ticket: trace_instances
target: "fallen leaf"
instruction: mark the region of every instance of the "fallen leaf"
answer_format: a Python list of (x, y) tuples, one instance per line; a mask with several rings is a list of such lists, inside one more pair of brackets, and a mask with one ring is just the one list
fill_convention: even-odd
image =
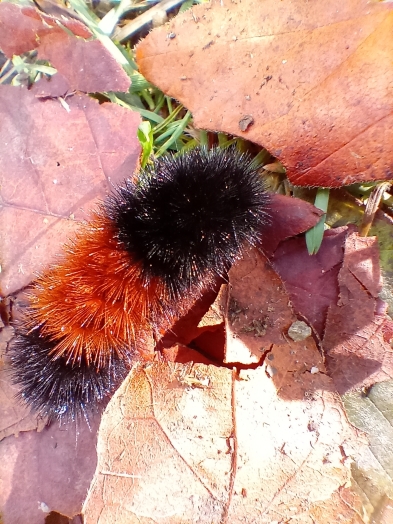
[(378, 296), (381, 284), (380, 278), (378, 246), (375, 238), (362, 238), (353, 233), (346, 239), (343, 265), (339, 274), (339, 299), (337, 303), (332, 303), (328, 311), (323, 342), (328, 370), (333, 379), (338, 392), (342, 394), (349, 391), (362, 388), (393, 377), (393, 350), (390, 342), (393, 337), (393, 322), (387, 315)]
[(337, 302), (339, 292), (338, 283), (338, 274), (341, 267), (344, 254), (344, 246), (348, 231), (347, 226), (326, 231), (321, 247), (316, 255), (310, 256), (307, 250), (305, 239), (298, 237), (289, 239), (281, 243), (275, 252), (272, 259), (273, 266), (283, 280), (285, 288), (288, 293), (295, 312), (306, 318), (321, 339), (324, 333), (327, 311), (330, 305)]
[(4, 439), (0, 442), (1, 469), (0, 480), (0, 505), (4, 522), (12, 524), (19, 522), (29, 522), (29, 524), (43, 524), (46, 514), (53, 510), (71, 517), (80, 512), (96, 466), (96, 444), (99, 416), (91, 421), (91, 428), (84, 424), (77, 428), (71, 424), (66, 428), (53, 424), (40, 432), (30, 431), (20, 433), (17, 438), (12, 436)]
[[(91, 40), (92, 35), (88, 28), (78, 21), (73, 19), (66, 19), (63, 15), (60, 20), (29, 7), (24, 7), (5, 2), (0, 5), (0, 48), (9, 58), (38, 48), (38, 58), (48, 60), (59, 71), (55, 76), (61, 77), (62, 88), (59, 93), (59, 78), (53, 83), (44, 79), (39, 80), (39, 87), (41, 96), (58, 96), (74, 90), (85, 92), (120, 91), (128, 91), (131, 81), (123, 69), (99, 40)], [(70, 32), (65, 31), (62, 26), (66, 27)]]
[(227, 291), (222, 298), (221, 307), (226, 323), (226, 346), (224, 362), (238, 362), (244, 364), (258, 363), (263, 355), (275, 344), (284, 344), (285, 336), (291, 324), (295, 319), (292, 311), (288, 304), (288, 296), (279, 277), (272, 268), (268, 260), (254, 249), (244, 257), (240, 264), (234, 264), (229, 273), (229, 284)]
[[(2, 2), (0, 6), (0, 47), (5, 55), (10, 58), (14, 55), (20, 55), (36, 48), (37, 46), (37, 37), (58, 30), (56, 18), (46, 15), (32, 7), (20, 6), (7, 2)], [(68, 20), (63, 17), (62, 22), (66, 27), (71, 22), (70, 30), (77, 36), (86, 38), (90, 38), (92, 34), (85, 25), (75, 20)]]
[[(375, 236), (377, 240), (379, 248), (379, 255), (382, 278), (382, 289), (379, 294), (380, 298), (389, 304), (389, 311), (391, 317), (393, 310), (393, 218), (381, 208), (376, 214), (368, 236)], [(330, 192), (329, 205), (326, 221), (330, 227), (335, 228), (345, 224), (353, 223), (360, 227), (364, 215), (365, 205), (359, 200), (341, 188), (340, 190), (334, 190)]]
[(59, 245), (66, 240), (77, 227), (75, 220), (87, 219), (89, 211), (99, 199), (104, 198), (113, 184), (120, 183), (134, 172), (140, 153), (140, 145), (135, 134), (141, 119), (139, 115), (114, 104), (101, 104), (83, 94), (67, 97), (68, 111), (56, 100), (36, 98), (31, 91), (11, 86), (0, 86), (0, 116), (2, 123), (0, 130), (0, 177), (2, 206), (0, 212), (1, 219), (0, 240), (2, 247), (2, 271), (0, 278), (2, 293), (9, 294), (29, 283), (35, 273), (50, 261), (59, 250)]
[[(387, 497), (393, 498), (393, 455), (391, 443), (393, 439), (392, 431), (393, 413), (392, 393), (393, 387), (393, 381), (378, 383), (367, 391), (348, 393), (344, 395), (343, 400), (348, 418), (353, 425), (366, 434), (369, 442), (366, 446), (360, 444), (351, 450), (345, 449), (353, 456), (354, 460), (352, 467), (353, 477), (357, 485), (363, 494), (364, 499), (368, 502), (368, 514), (375, 519), (383, 508)], [(386, 522), (381, 519), (376, 522)]]
[(339, 447), (356, 436), (347, 422), (339, 400), (334, 394), (320, 391), (308, 399), (298, 402), (282, 401), (277, 395), (276, 388), (263, 367), (253, 370), (242, 371), (238, 377), (234, 371), (206, 364), (155, 363), (146, 367), (136, 368), (114, 396), (103, 417), (97, 448), (98, 460), (96, 472), (83, 511), (86, 524), (102, 521), (131, 524), (155, 520), (172, 524), (198, 521), (202, 523), (280, 522), (284, 514), (308, 523), (324, 524), (328, 522), (361, 523), (357, 513), (358, 502), (352, 494), (353, 507), (346, 503), (341, 488), (349, 481), (349, 471)]
[(222, 288), (212, 307), (218, 314), (211, 331), (205, 329), (192, 343), (192, 347), (198, 349), (214, 361), (235, 366), (260, 366), (264, 363), (267, 375), (271, 378), (276, 387), (279, 397), (288, 400), (302, 400), (304, 396), (320, 389), (335, 391), (326, 381), (327, 377), (322, 355), (318, 349), (310, 331), (303, 337), (296, 341), (291, 338), (290, 329), (298, 320), (289, 300), (284, 284), (269, 262), (258, 250), (254, 248), (243, 259), (232, 267), (229, 273), (229, 283)]
[(323, 213), (322, 211), (305, 201), (300, 199), (277, 194), (272, 194), (270, 204), (270, 210), (271, 220), (270, 224), (264, 226), (261, 247), (264, 253), (269, 256), (273, 254), (280, 242), (286, 239), (301, 234), (316, 225)]
[(322, 342), (321, 346), (326, 356), (327, 369), (339, 393), (343, 394), (348, 391), (369, 386), (377, 382), (390, 379), (393, 374), (393, 351), (391, 345), (393, 338), (393, 323), (386, 313), (386, 305), (379, 297), (381, 286), (378, 243), (376, 238), (363, 238), (358, 236), (354, 227), (350, 226), (330, 230), (326, 232), (319, 254), (312, 256), (308, 255), (304, 239), (300, 238), (286, 240), (279, 245), (272, 258), (273, 266), (281, 277), (294, 309), (295, 313), (308, 321)]
[(243, 137), (263, 146), (286, 166), (289, 179), (296, 185), (333, 187), (364, 181), (393, 179), (393, 93), (390, 87), (393, 80), (391, 58), (393, 54), (393, 12), (391, 3), (350, 0), (321, 0), (313, 3), (312, 10), (307, 0), (284, 0), (278, 4), (273, 0), (256, 3), (252, 0), (235, 3), (229, 0), (215, 0), (210, 4), (197, 6), (173, 18), (167, 25), (153, 30), (137, 47), (137, 61), (142, 74), (167, 94), (179, 100), (192, 112), (195, 124), (199, 128), (220, 131)]
[[(38, 58), (48, 60), (69, 83), (69, 90), (76, 90), (84, 92), (128, 91), (131, 81), (124, 71), (99, 40), (84, 41), (67, 34), (63, 31), (49, 34), (42, 37), (38, 51)], [(50, 88), (50, 81), (45, 85)], [(42, 80), (39, 87), (42, 87)]]

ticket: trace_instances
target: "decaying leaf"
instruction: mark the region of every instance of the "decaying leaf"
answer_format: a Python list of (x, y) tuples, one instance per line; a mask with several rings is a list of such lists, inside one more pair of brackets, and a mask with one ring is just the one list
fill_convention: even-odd
[(381, 285), (380, 278), (378, 245), (375, 238), (359, 238), (356, 234), (352, 234), (346, 239), (343, 264), (338, 277), (339, 289), (339, 301), (331, 305), (328, 311), (323, 346), (327, 356), (327, 365), (338, 391), (342, 394), (351, 390), (369, 386), (380, 381), (391, 379), (393, 375), (393, 350), (391, 344), (393, 336), (393, 322), (386, 314), (384, 305), (378, 297)]
[(324, 335), (327, 310), (332, 303), (336, 303), (338, 298), (338, 284), (337, 280), (343, 258), (344, 245), (348, 232), (346, 226), (326, 231), (321, 247), (316, 255), (310, 256), (307, 250), (305, 238), (293, 238), (281, 243), (275, 252), (272, 261), (274, 267), (284, 282), (294, 308), (296, 312), (306, 318), (320, 338)]
[(60, 20), (55, 17), (47, 15), (31, 7), (24, 7), (9, 3), (4, 2), (0, 4), (0, 48), (9, 58), (38, 48), (38, 58), (50, 61), (51, 65), (59, 71), (49, 82), (42, 78), (39, 84), (41, 96), (62, 96), (74, 90), (85, 92), (118, 91), (127, 91), (131, 82), (126, 73), (100, 41), (91, 39), (92, 35), (89, 29), (83, 24), (77, 20), (62, 16)]
[[(99, 457), (95, 476), (84, 507), (84, 515), (87, 524), (101, 520), (127, 524), (148, 522), (155, 520), (172, 524), (197, 521), (203, 523), (280, 522), (283, 514), (310, 524), (333, 522), (356, 523), (362, 522), (357, 515), (360, 500), (352, 499), (353, 508), (346, 503), (343, 488), (349, 479), (349, 470), (341, 446), (354, 438), (355, 434), (348, 424), (338, 399), (334, 394), (323, 391), (297, 402), (285, 401), (278, 397), (274, 383), (267, 375), (264, 367), (239, 373), (207, 364), (156, 363), (135, 370), (114, 396), (103, 417), (97, 450)], [(187, 376), (204, 383), (206, 387), (198, 387), (184, 381)]]
[(387, 497), (393, 498), (393, 455), (391, 443), (393, 439), (392, 427), (393, 415), (393, 404), (392, 399), (393, 381), (387, 381), (375, 385), (368, 390), (359, 391), (345, 394), (343, 398), (345, 408), (349, 419), (351, 423), (366, 434), (369, 442), (368, 446), (358, 445), (351, 450), (346, 449), (354, 458), (352, 469), (353, 477), (368, 504), (372, 509), (371, 513), (375, 514), (376, 522), (383, 524), (391, 522), (382, 518), (384, 513), (392, 514), (389, 510)]
[(363, 238), (358, 236), (353, 226), (329, 230), (325, 235), (320, 252), (315, 256), (309, 257), (303, 238), (289, 239), (281, 243), (274, 255), (273, 264), (283, 280), (296, 313), (307, 319), (322, 342), (321, 346), (326, 356), (327, 369), (340, 393), (369, 386), (377, 382), (391, 379), (393, 372), (393, 351), (390, 343), (393, 338), (393, 324), (386, 312), (386, 305), (379, 297), (381, 282), (378, 245), (376, 238)]
[[(244, 137), (265, 147), (286, 166), (289, 179), (296, 185), (334, 187), (367, 180), (388, 180), (393, 178), (393, 93), (391, 88), (393, 73), (391, 58), (393, 54), (393, 11), (391, 3), (350, 0), (319, 0), (311, 5), (305, 0), (293, 0), (256, 2), (252, 0), (237, 2), (229, 0), (215, 0), (210, 4), (198, 6), (172, 19), (168, 25), (155, 29), (137, 47), (137, 60), (142, 74), (166, 93), (181, 101), (193, 114), (195, 124), (200, 128), (221, 131)], [(246, 118), (249, 125), (242, 125)]]
[(0, 232), (0, 241), (2, 248), (2, 271), (0, 278), (2, 292), (7, 295), (28, 284), (35, 273), (50, 261), (59, 250), (59, 245), (66, 240), (77, 227), (75, 220), (87, 219), (89, 211), (98, 200), (106, 195), (113, 184), (120, 183), (134, 172), (140, 152), (140, 145), (136, 137), (136, 130), (140, 121), (139, 115), (113, 104), (102, 104), (84, 95), (76, 95), (66, 98), (69, 112), (55, 99), (40, 99), (31, 91), (11, 86), (0, 86), (0, 118), (2, 122), (0, 129), (0, 174), (2, 206), (0, 210), (1, 223)]
[(79, 514), (96, 465), (96, 443), (99, 419), (92, 420), (91, 429), (85, 424), (77, 428), (72, 425), (62, 429), (56, 424), (39, 432), (33, 431), (23, 431), (16, 437), (9, 437), (2, 440), (0, 444), (1, 465), (0, 484), (0, 506), (6, 523), (30, 522), (28, 524), (43, 524), (45, 518), (50, 511), (57, 511), (69, 516)]

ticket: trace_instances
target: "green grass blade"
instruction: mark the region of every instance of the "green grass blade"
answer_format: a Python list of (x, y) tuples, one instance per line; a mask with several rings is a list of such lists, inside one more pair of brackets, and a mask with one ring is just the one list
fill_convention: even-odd
[(153, 130), (153, 134), (156, 135), (159, 133), (169, 125), (172, 121), (176, 119), (177, 116), (183, 108), (183, 107), (184, 106), (180, 105), (174, 110), (173, 110), (171, 114), (166, 118), (161, 121), (160, 125), (156, 126)]
[(207, 148), (208, 146), (208, 135), (207, 131), (203, 130), (201, 130), (200, 133), (200, 145)]
[(153, 112), (127, 103), (117, 97), (115, 93), (111, 92), (107, 92), (106, 95), (111, 102), (117, 104), (121, 106), (140, 113), (142, 117), (143, 117), (157, 124), (161, 124), (163, 122), (163, 118), (159, 115)]
[(149, 160), (150, 156), (153, 151), (153, 135), (150, 122), (144, 120), (138, 127), (137, 135), (140, 142), (142, 146), (142, 153), (141, 166), (144, 168)]
[(188, 110), (186, 114), (180, 122), (179, 120), (179, 124), (176, 130), (172, 135), (160, 148), (157, 152), (156, 154), (157, 158), (167, 151), (172, 144), (174, 144), (181, 135), (191, 119), (191, 114)]
[(323, 238), (324, 231), (324, 227), (329, 199), (329, 188), (319, 188), (317, 192), (314, 205), (318, 208), (325, 212), (322, 216), (317, 224), (312, 228), (306, 232), (306, 243), (309, 254), (312, 255), (317, 253), (321, 245)]

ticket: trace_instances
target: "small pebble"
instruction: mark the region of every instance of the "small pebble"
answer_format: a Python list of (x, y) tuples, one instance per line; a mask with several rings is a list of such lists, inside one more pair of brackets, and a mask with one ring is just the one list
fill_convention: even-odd
[(161, 9), (154, 13), (152, 17), (152, 24), (153, 28), (155, 28), (165, 24), (168, 20), (168, 18), (167, 14), (165, 10)]
[(295, 342), (304, 340), (310, 336), (311, 336), (311, 329), (305, 322), (301, 321), (295, 321), (290, 327), (288, 330), (288, 335), (291, 339), (295, 341)]

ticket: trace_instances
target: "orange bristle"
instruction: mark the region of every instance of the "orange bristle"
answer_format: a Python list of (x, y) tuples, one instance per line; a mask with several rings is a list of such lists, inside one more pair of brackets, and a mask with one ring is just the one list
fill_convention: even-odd
[(137, 180), (128, 180), (93, 213), (90, 221), (81, 227), (75, 239), (65, 246), (64, 253), (57, 263), (36, 279), (30, 293), (30, 303), (22, 324), (17, 327), (17, 335), (11, 357), (15, 382), (22, 385), (20, 396), (39, 412), (52, 418), (73, 419), (94, 409), (124, 379), (139, 349), (147, 339), (157, 338), (174, 324), (207, 289), (215, 287), (217, 280), (225, 278), (231, 264), (241, 257), (244, 250), (260, 241), (262, 227), (269, 219), (268, 205), (269, 198), (251, 158), (232, 149), (220, 150), (195, 149), (177, 157), (168, 156), (159, 159), (140, 173)]
[(168, 297), (157, 279), (151, 279), (148, 285), (143, 285), (140, 264), (133, 261), (116, 237), (116, 232), (110, 220), (104, 216), (95, 214), (90, 222), (82, 228), (73, 243), (64, 247), (65, 254), (60, 263), (38, 277), (34, 284), (27, 321), (30, 330), (40, 325), (41, 334), (51, 340), (54, 345), (51, 354), (54, 358), (61, 357), (74, 364), (82, 359), (98, 368), (104, 367), (110, 356), (114, 350), (121, 359), (133, 348), (137, 347), (137, 342), (142, 333), (165, 330), (195, 301), (197, 294), (186, 296), (182, 303), (168, 304)]

